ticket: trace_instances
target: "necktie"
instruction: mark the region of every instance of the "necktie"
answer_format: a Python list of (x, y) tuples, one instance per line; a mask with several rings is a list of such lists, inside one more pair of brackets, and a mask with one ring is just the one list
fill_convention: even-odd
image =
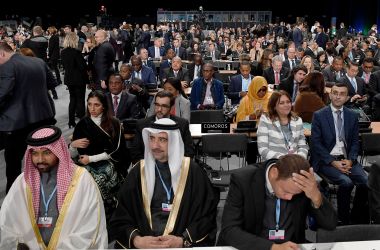
[(354, 79), (355, 78), (349, 78), (352, 86), (353, 86), (353, 87), (355, 91), (356, 94), (357, 91), (357, 85)]
[(178, 76), (178, 72), (174, 71), (174, 77), (177, 77)]
[(136, 72), (136, 78), (141, 79), (141, 73), (140, 72)]
[(339, 71), (335, 73), (336, 79), (337, 80), (341, 79), (340, 78), (340, 72)]
[(143, 63), (144, 66), (147, 66), (147, 61), (144, 60)]
[(298, 84), (294, 84), (293, 92), (292, 99), (293, 104), (295, 102), (298, 90)]
[(116, 115), (118, 107), (118, 99), (119, 97), (115, 95), (113, 98), (114, 99), (113, 106), (114, 110), (114, 114)]
[(175, 49), (176, 53), (176, 56), (179, 56), (179, 49), (177, 48)]
[(155, 47), (155, 58), (159, 58), (160, 56), (160, 51), (158, 47)]
[(369, 73), (365, 73), (365, 82), (368, 83), (369, 83), (370, 74)]
[(336, 112), (337, 116), (337, 120), (338, 136), (340, 141), (344, 141), (344, 137), (343, 124), (341, 114), (341, 110), (337, 110)]
[(291, 68), (292, 70), (295, 66), (295, 60), (293, 58), (291, 61)]
[(275, 72), (275, 84), (279, 84), (279, 79), (280, 81), (279, 74), (278, 72)]
[(212, 60), (215, 61), (215, 52), (213, 51), (211, 52)]

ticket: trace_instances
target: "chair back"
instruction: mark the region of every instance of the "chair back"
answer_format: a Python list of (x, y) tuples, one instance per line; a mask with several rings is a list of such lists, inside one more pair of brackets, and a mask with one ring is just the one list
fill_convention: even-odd
[(367, 156), (380, 155), (380, 133), (362, 133), (361, 136), (362, 143), (362, 147), (363, 155)]
[(333, 242), (359, 241), (380, 240), (380, 225), (376, 224), (364, 224), (362, 225), (356, 225), (338, 226), (335, 230), (329, 231), (331, 230), (318, 229), (316, 236), (316, 243)]
[(191, 111), (190, 122), (192, 124), (199, 124), (203, 122), (224, 122), (224, 114), (223, 110), (193, 110)]

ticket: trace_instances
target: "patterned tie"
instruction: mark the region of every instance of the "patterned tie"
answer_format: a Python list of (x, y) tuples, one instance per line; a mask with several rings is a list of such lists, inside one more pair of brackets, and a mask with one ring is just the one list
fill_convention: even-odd
[(343, 124), (341, 114), (341, 110), (337, 110), (336, 112), (337, 116), (337, 120), (338, 136), (340, 141), (344, 141), (344, 137)]
[(117, 112), (118, 106), (118, 99), (119, 97), (115, 95), (113, 98), (114, 100), (113, 105), (114, 111), (115, 117)]
[(350, 81), (352, 86), (353, 86), (353, 87), (355, 91), (356, 94), (357, 92), (357, 85), (354, 79), (355, 78), (349, 78)]
[(279, 74), (278, 72), (275, 72), (275, 84), (279, 84), (279, 79), (280, 81)]
[(295, 60), (293, 58), (291, 61), (291, 68), (292, 70), (295, 66)]

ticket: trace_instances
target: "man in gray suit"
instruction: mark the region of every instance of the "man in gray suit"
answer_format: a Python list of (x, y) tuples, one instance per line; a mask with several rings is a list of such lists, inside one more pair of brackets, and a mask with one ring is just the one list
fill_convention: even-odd
[(27, 57), (20, 54), (14, 53), (11, 47), (6, 42), (0, 41), (0, 120), (0, 131), (5, 133), (5, 155), (7, 181), (6, 192), (8, 191), (14, 181), (21, 172), (21, 160), (26, 149), (26, 145), (25, 141), (28, 134), (33, 130), (43, 125), (54, 124), (55, 109), (53, 101), (48, 93), (48, 89), (55, 86), (55, 80), (53, 76), (50, 72), (47, 65), (42, 59), (35, 57)]

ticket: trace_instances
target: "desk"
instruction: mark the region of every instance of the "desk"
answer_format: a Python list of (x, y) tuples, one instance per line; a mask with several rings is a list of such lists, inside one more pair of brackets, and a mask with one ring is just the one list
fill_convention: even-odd
[[(188, 96), (192, 93), (191, 92), (192, 87), (189, 87), (184, 89), (184, 93)], [(165, 89), (161, 88), (158, 88), (157, 91), (149, 92), (148, 93), (149, 95), (154, 96), (160, 91)]]
[[(197, 139), (201, 138), (204, 135), (210, 133), (201, 133), (201, 124), (190, 124), (190, 127), (189, 127), (192, 138)], [(304, 133), (306, 137), (307, 137), (311, 135), (311, 130), (306, 128), (304, 128)], [(237, 124), (235, 123), (231, 123), (230, 126), (230, 133), (234, 133), (233, 129), (236, 128)], [(250, 137), (256, 137), (256, 132), (250, 132), (246, 134)], [(379, 128), (380, 126), (380, 121), (379, 123)]]
[(380, 250), (380, 240), (375, 240), (377, 241), (362, 241), (348, 242), (326, 243), (321, 243), (301, 244), (297, 246), (299, 246), (301, 250), (359, 250), (357, 249), (364, 250)]

